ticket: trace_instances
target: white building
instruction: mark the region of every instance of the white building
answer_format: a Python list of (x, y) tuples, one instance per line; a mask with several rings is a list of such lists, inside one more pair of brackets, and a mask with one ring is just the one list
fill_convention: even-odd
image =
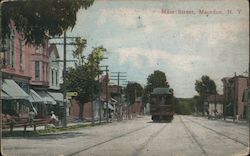
[(60, 70), (60, 64), (59, 60), (60, 58), (58, 50), (55, 44), (51, 44), (49, 47), (49, 65), (50, 63), (49, 70), (49, 88), (48, 92), (51, 97), (56, 101), (57, 105), (55, 106), (53, 111), (54, 111), (56, 115), (60, 115), (61, 117), (63, 110), (63, 95), (60, 91), (59, 78), (59, 73), (63, 71)]

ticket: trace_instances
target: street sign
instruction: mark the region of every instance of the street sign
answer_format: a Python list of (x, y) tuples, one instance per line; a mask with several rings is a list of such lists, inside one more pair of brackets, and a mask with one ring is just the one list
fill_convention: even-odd
[(77, 96), (78, 94), (78, 92), (67, 92), (67, 97)]

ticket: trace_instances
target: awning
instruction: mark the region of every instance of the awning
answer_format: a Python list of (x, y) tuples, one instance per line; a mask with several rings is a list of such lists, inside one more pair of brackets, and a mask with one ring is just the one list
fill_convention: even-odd
[(32, 89), (30, 89), (30, 94), (29, 98), (28, 98), (30, 102), (35, 103), (40, 103), (44, 102), (42, 97)]
[(35, 90), (35, 91), (42, 99), (45, 104), (50, 104), (55, 105), (56, 103), (56, 102), (46, 91), (40, 90)]
[(1, 99), (7, 100), (12, 98), (7, 94), (5, 92), (1, 91)]
[(63, 102), (63, 94), (59, 92), (48, 92), (50, 96), (52, 96), (53, 97), (55, 101), (59, 102)]
[(4, 94), (3, 94), (6, 98), (6, 94), (11, 97), (9, 98), (12, 99), (28, 99), (29, 95), (13, 80), (8, 79), (4, 79), (3, 82), (2, 88), (2, 92), (6, 93)]

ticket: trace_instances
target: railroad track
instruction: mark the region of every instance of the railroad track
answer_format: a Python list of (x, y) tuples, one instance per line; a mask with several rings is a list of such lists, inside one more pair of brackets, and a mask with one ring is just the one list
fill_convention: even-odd
[(213, 129), (209, 127), (198, 122), (191, 119), (185, 118), (188, 120), (200, 126), (213, 132), (217, 134), (218, 135), (225, 137), (228, 139), (232, 140), (238, 143), (244, 145), (242, 146), (248, 147), (248, 143), (237, 139), (230, 136), (226, 135), (223, 133)]
[[(153, 125), (153, 123), (151, 124), (137, 128), (133, 130), (127, 132), (111, 138), (101, 142), (95, 144), (84, 148), (69, 154), (66, 155), (68, 156), (72, 156), (76, 155), (80, 153), (96, 147), (110, 142), (112, 141), (120, 138), (131, 134), (144, 129), (149, 127)], [(158, 130), (157, 132), (159, 133)]]
[(159, 129), (159, 130), (155, 132), (151, 135), (150, 136), (138, 150), (136, 150), (136, 152), (131, 156), (138, 156), (148, 144), (150, 142), (160, 134), (167, 125), (166, 123), (164, 126)]
[(191, 137), (199, 148), (204, 156), (207, 156), (207, 154), (201, 143), (198, 141), (195, 135), (187, 126), (183, 121), (180, 115), (179, 117), (182, 124), (183, 124), (186, 131)]
[[(247, 137), (250, 135), (240, 132), (236, 131), (232, 129), (228, 130), (229, 129), (225, 130), (228, 131), (232, 132), (232, 131), (236, 133), (245, 136), (243, 137)], [(226, 122), (220, 122), (220, 127), (223, 128), (221, 127), (226, 128), (228, 128), (228, 125), (224, 125), (228, 123)], [(244, 131), (246, 129), (241, 126), (243, 125), (240, 125), (240, 127), (239, 125), (237, 129)], [(191, 119), (189, 119), (195, 122), (199, 123), (199, 121)], [(190, 118), (189, 116), (188, 118)], [(229, 123), (231, 123), (230, 121)]]

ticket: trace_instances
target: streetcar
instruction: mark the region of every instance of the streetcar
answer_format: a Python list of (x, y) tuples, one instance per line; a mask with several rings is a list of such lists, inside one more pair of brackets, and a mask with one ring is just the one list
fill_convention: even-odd
[(150, 97), (150, 113), (152, 117), (151, 117), (154, 122), (158, 122), (163, 121), (170, 122), (173, 120), (174, 112), (174, 98), (173, 89), (169, 88), (155, 88), (151, 94)]

